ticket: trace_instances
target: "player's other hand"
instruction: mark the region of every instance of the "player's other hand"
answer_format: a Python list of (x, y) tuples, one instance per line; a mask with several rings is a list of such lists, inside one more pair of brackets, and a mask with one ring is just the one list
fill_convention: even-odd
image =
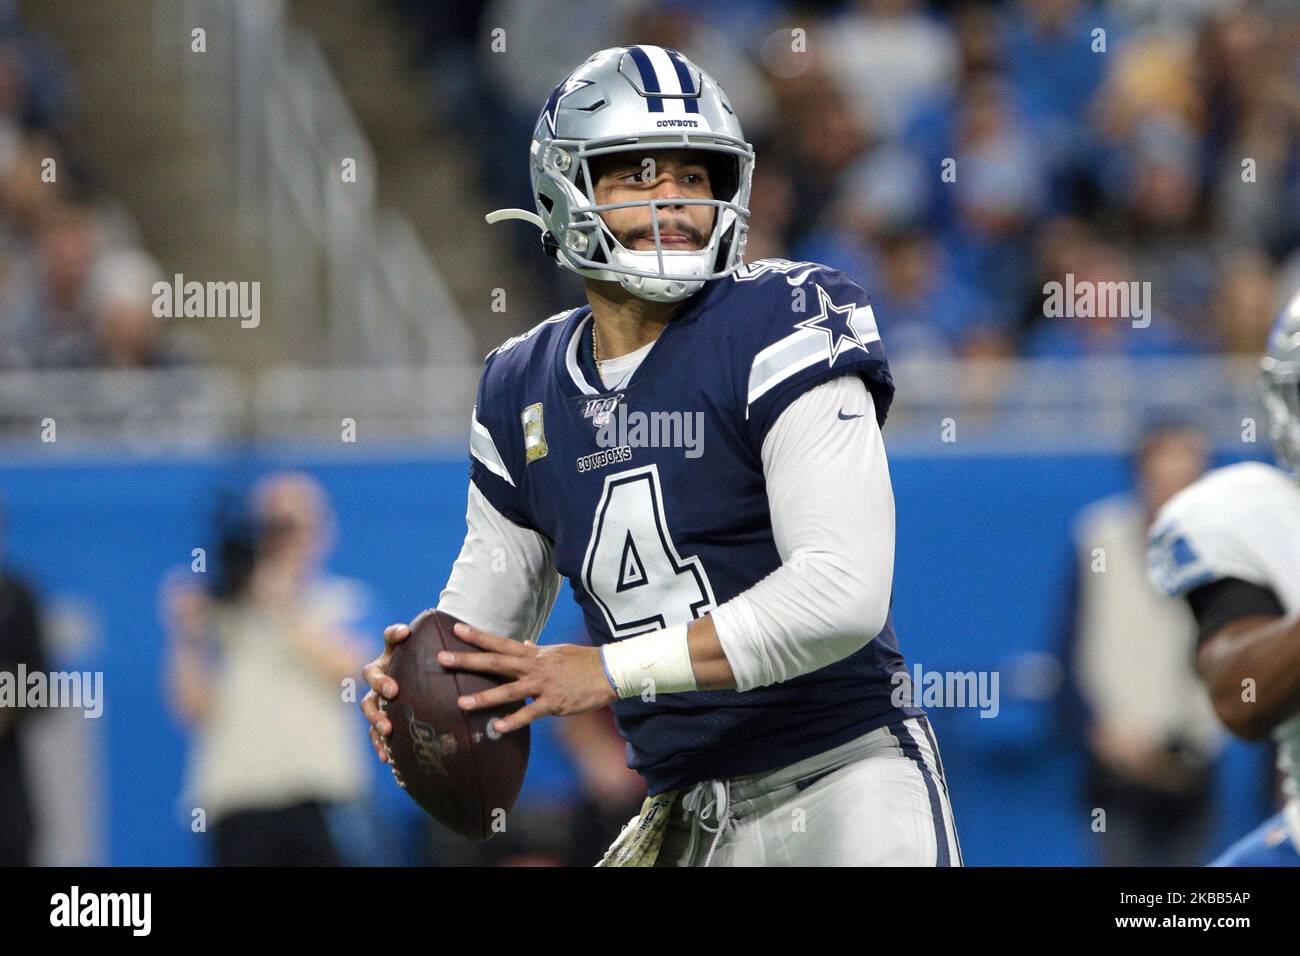
[(445, 667), (493, 674), (508, 681), (496, 687), (460, 698), (459, 703), (464, 711), (489, 708), (516, 701), (532, 700), (507, 716), (494, 721), (500, 734), (518, 730), (542, 716), (563, 716), (585, 713), (613, 703), (618, 698), (606, 676), (599, 650), (595, 647), (569, 644), (551, 645), (544, 647), (491, 634), (462, 622), (455, 625), (454, 632), (461, 640), (480, 648), (482, 652), (438, 652), (437, 660)]
[(380, 708), (381, 698), (392, 700), (398, 693), (398, 684), (388, 673), (394, 647), (411, 635), (410, 627), (405, 624), (393, 624), (384, 630), (384, 649), (382, 654), (364, 667), (362, 674), (370, 689), (361, 702), (361, 709), (371, 725), (369, 733), (372, 744), (381, 762), (388, 763), (388, 758), (381, 737), (390, 734), (392, 730), (391, 724)]

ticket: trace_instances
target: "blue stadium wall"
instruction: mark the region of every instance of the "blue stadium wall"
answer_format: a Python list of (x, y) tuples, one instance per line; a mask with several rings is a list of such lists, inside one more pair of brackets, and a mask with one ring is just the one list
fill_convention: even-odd
[[(458, 454), (413, 456), (409, 449), (381, 462), (375, 455), (243, 450), (176, 461), (121, 461), (90, 455), (78, 460), (0, 455), (0, 499), (7, 514), (5, 561), (26, 575), (48, 599), (77, 602), (93, 618), (99, 640), (51, 666), (103, 672), (106, 687), (98, 773), (104, 789), (97, 808), (106, 844), (96, 856), (113, 865), (181, 865), (204, 862), (206, 849), (178, 798), (185, 763), (186, 735), (168, 716), (163, 695), (164, 638), (158, 611), (158, 582), (169, 569), (188, 566), (192, 547), (212, 546), (212, 507), (220, 488), (245, 489), (256, 476), (277, 467), (304, 468), (325, 483), (338, 517), (338, 543), (329, 566), (334, 572), (366, 581), (374, 597), (368, 616), (377, 647), (382, 624), (409, 618), (435, 600), (462, 539), (467, 468)], [(931, 670), (1002, 670), (1002, 714), (983, 720), (975, 709), (933, 711), (966, 860), (971, 865), (1077, 865), (1091, 862), (1089, 809), (1082, 802), (1077, 730), (1062, 732), (1059, 701), (1009, 693), (1008, 678), (1036, 653), (1059, 653), (1070, 566), (1069, 528), (1080, 506), (1127, 486), (1127, 461), (1116, 455), (1055, 457), (893, 457), (898, 518), (894, 613), (907, 660)], [(1268, 808), (1264, 747), (1232, 743), (1217, 775), (1223, 798), (1215, 848), (1248, 830)], [(373, 814), (386, 822), (375, 859), (394, 863), (410, 857), (399, 834), (417, 830), (418, 812), (374, 761)], [(537, 730), (523, 802), (563, 801), (577, 785), (546, 720)], [(563, 641), (581, 625), (577, 608), (565, 589), (544, 640)], [(365, 747), (363, 723), (357, 714), (357, 747)]]

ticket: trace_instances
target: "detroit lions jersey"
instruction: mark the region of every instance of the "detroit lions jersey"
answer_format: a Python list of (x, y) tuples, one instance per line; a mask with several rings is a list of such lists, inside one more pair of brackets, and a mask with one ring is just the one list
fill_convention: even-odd
[[(1283, 470), (1263, 463), (1247, 462), (1213, 470), (1166, 502), (1153, 524), (1150, 539), (1150, 577), (1155, 586), (1174, 596), (1181, 596), (1205, 584), (1227, 578), (1237, 578), (1272, 590), (1288, 615), (1300, 612), (1300, 485)], [(1294, 808), (1290, 814), (1296, 837), (1300, 841), (1300, 770), (1300, 712), (1277, 727), (1273, 734), (1279, 748), (1278, 762), (1285, 778), (1285, 791)]]
[[(706, 285), (681, 306), (630, 378), (618, 390), (605, 390), (591, 355), (592, 319), (588, 305), (554, 316), (489, 354), (480, 385), (471, 436), (471, 480), (500, 513), (551, 541), (556, 568), (569, 582), (596, 646), (696, 619), (754, 585), (781, 565), (767, 502), (761, 452), (765, 435), (784, 409), (802, 393), (839, 375), (857, 375), (867, 384), (882, 425), (895, 390), (865, 291), (842, 273), (816, 264), (763, 259)], [(620, 732), (628, 742), (628, 763), (645, 776), (651, 794), (686, 785), (782, 767), (922, 711), (893, 705), (891, 675), (904, 668), (890, 616), (879, 636), (846, 658), (791, 680), (746, 691), (718, 690), (628, 698), (613, 705)]]
[(1273, 590), (1289, 613), (1300, 610), (1300, 486), (1289, 474), (1273, 466), (1256, 462), (1246, 462), (1211, 471), (1165, 503), (1151, 528), (1150, 573), (1157, 588), (1178, 597), (1204, 584), (1232, 576)]

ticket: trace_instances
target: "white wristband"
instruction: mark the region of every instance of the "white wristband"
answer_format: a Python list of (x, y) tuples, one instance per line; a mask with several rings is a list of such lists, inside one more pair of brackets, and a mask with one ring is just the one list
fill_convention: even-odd
[(687, 636), (688, 624), (680, 624), (668, 628), (604, 645), (600, 650), (607, 677), (620, 698), (624, 699), (644, 694), (675, 693), (698, 690), (698, 686), (691, 661)]

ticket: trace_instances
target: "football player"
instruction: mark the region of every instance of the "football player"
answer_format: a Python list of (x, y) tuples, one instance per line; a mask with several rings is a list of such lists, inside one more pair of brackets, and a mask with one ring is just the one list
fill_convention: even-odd
[(1300, 490), (1296, 473), (1300, 465), (1300, 292), (1286, 305), (1271, 332), (1260, 372), (1272, 436), (1282, 468), (1252, 461), (1214, 470), (1172, 498), (1159, 513), (1150, 533), (1150, 579), (1168, 594), (1185, 596), (1200, 628), (1196, 665), (1210, 692), (1217, 713), (1230, 730), (1249, 741), (1274, 737), (1286, 796), (1284, 809), (1226, 851), (1212, 866), (1300, 866), (1300, 692)]
[[(576, 714), (612, 704), (631, 766), (644, 776), (650, 796), (601, 863), (607, 865), (961, 864), (961, 856), (936, 741), (923, 711), (891, 697), (905, 668), (890, 620), (894, 537), (893, 498), (881, 429), (895, 391), (868, 298), (852, 278), (815, 263), (768, 260), (743, 265), (754, 154), (724, 93), (710, 76), (674, 50), (643, 45), (601, 50), (552, 91), (537, 122), (529, 156), (537, 213), (507, 209), (487, 218), (523, 218), (541, 227), (546, 253), (586, 280), (588, 304), (551, 317), (488, 355), (471, 424), (468, 534), (437, 607), (465, 622), (456, 632), (480, 653), (441, 653), (444, 665), (501, 675), (510, 682), (460, 701), (467, 710), (532, 699), (493, 726), (509, 733), (544, 715)], [(563, 577), (570, 583), (595, 646), (535, 645)], [(386, 670), (392, 645), (410, 632), (400, 624), (387, 629), (385, 653), (366, 670), (371, 690), (363, 704), (378, 751), (391, 726), (376, 704), (397, 690)]]

